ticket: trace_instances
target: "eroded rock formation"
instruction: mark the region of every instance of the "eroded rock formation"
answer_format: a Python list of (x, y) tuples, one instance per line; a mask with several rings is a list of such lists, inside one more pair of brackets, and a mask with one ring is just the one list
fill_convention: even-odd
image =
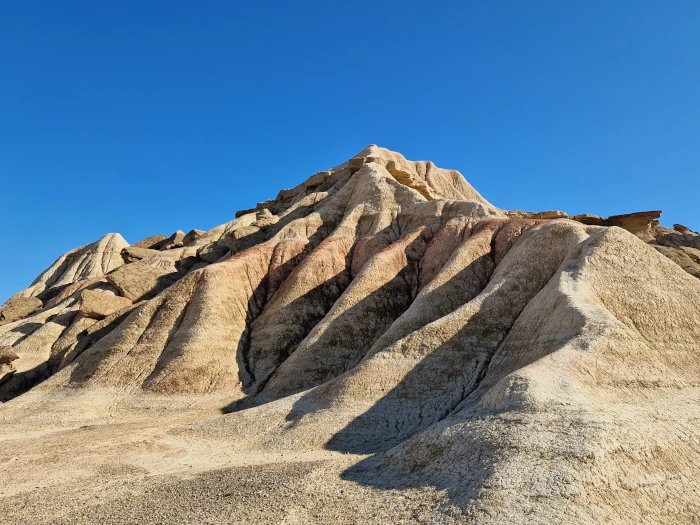
[(698, 508), (700, 354), (700, 236), (682, 225), (670, 230), (658, 225), (659, 211), (604, 217), (558, 212), (506, 212), (491, 205), (456, 171), (440, 169), (430, 162), (412, 162), (386, 149), (370, 146), (344, 164), (320, 173), (212, 230), (151, 237), (130, 246), (116, 234), (64, 255), (31, 286), (0, 308), (0, 396), (10, 400), (7, 417), (22, 418), (11, 408), (21, 402), (22, 412), (68, 413), (84, 395), (92, 413), (136, 414), (146, 405), (166, 399), (169, 407), (218, 407), (230, 412), (192, 429), (224, 440), (237, 450), (330, 450), (371, 456), (346, 472), (347, 478), (380, 488), (430, 486), (447, 491), (466, 519), (487, 523), (524, 522), (534, 512), (545, 522), (593, 523), (682, 520)]

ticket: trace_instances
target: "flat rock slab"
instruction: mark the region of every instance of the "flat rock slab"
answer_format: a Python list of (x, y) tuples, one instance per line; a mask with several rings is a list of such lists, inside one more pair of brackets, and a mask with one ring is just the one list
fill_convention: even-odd
[(115, 286), (123, 296), (133, 301), (136, 301), (153, 297), (176, 281), (181, 276), (176, 272), (172, 272), (153, 267), (139, 262), (135, 262), (123, 266), (106, 276), (109, 282)]
[(43, 302), (39, 299), (35, 297), (17, 297), (8, 301), (0, 310), (0, 324), (11, 322), (24, 318), (30, 315), (43, 307)]
[(87, 317), (95, 319), (102, 319), (115, 312), (131, 305), (132, 301), (125, 297), (120, 297), (109, 291), (105, 290), (85, 290), (81, 296), (80, 312)]
[(129, 263), (137, 261), (161, 253), (157, 250), (143, 247), (133, 246), (122, 249), (121, 256), (125, 263)]
[(661, 216), (662, 213), (659, 209), (654, 211), (646, 211), (620, 215), (616, 215), (608, 217), (606, 226), (617, 226), (627, 230), (632, 233), (636, 233), (647, 230), (651, 227), (653, 221)]
[(153, 249), (157, 245), (168, 239), (168, 237), (164, 235), (152, 235), (133, 244), (131, 247)]

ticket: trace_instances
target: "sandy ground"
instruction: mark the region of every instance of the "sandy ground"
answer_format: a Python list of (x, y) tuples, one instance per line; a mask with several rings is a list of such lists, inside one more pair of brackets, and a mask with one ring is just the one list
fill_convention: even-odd
[(345, 470), (367, 457), (321, 450), (295, 453), (233, 452), (227, 442), (184, 430), (195, 418), (184, 416), (166, 423), (118, 423), (41, 431), (18, 427), (0, 433), (0, 522), (11, 524), (141, 523), (146, 524), (192, 523), (281, 523), (296, 524), (319, 523), (442, 523), (459, 522), (459, 510), (449, 505), (447, 495), (431, 489), (382, 490), (340, 477)]

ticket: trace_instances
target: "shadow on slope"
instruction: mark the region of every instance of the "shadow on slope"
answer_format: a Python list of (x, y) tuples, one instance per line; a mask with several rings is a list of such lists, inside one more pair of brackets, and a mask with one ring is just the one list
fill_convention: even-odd
[[(311, 303), (317, 312), (308, 317), (302, 325), (294, 324), (294, 331), (281, 340), (275, 349), (276, 355), (256, 357), (273, 362), (266, 377), (251, 376), (257, 383), (257, 391), (251, 391), (249, 396), (222, 409), (224, 413), (235, 412), (254, 406), (258, 406), (321, 384), (346, 372), (357, 365), (374, 343), (411, 304), (417, 292), (412, 282), (417, 280), (415, 275), (417, 262), (413, 261), (398, 270), (391, 279), (347, 309), (331, 319), (321, 332), (316, 334), (319, 338), (308, 345), (294, 374), (287, 373), (285, 378), (274, 392), (266, 392), (265, 386), (289, 360), (303, 343), (314, 334), (317, 326), (330, 315), (339, 298), (360, 276), (351, 281), (348, 273), (352, 251), (348, 254), (348, 270), (334, 276), (284, 307), (289, 312), (308, 308)], [(410, 262), (410, 256), (424, 240), (419, 236), (402, 247)], [(248, 355), (251, 343), (248, 334), (244, 354)], [(336, 290), (329, 294), (329, 289)]]
[[(526, 484), (531, 488), (557, 480), (564, 495), (576, 478), (556, 461), (563, 458), (566, 469), (577, 468), (589, 469), (594, 445), (600, 438), (600, 419), (579, 401), (575, 378), (568, 378), (559, 394), (538, 397), (542, 383), (556, 383), (563, 378), (542, 376), (542, 367), (552, 373), (550, 361), (571, 359), (571, 351), (588, 350), (605, 337), (611, 325), (590, 315), (593, 310), (609, 314), (602, 305), (579, 301), (576, 281), (580, 267), (575, 260), (569, 260), (526, 306), (512, 325), (490, 360), (480, 371), (470, 392), (437, 422), (425, 425), (403, 442), (398, 440), (365, 442), (363, 447), (353, 446), (353, 441), (374, 413), (379, 417), (390, 409), (386, 404), (388, 395), (334, 436), (328, 446), (334, 450), (374, 454), (343, 472), (342, 479), (382, 489), (398, 489), (428, 487), (448, 492), (452, 503), (465, 508), (483, 497), (485, 491), (504, 483), (503, 476), (517, 476), (508, 480), (511, 485)], [(396, 392), (405, 391), (415, 373), (426, 366), (422, 363), (396, 387)], [(507, 474), (496, 471), (511, 460), (516, 461)], [(519, 471), (518, 460), (532, 467), (530, 472)], [(583, 244), (593, 245), (595, 237)], [(559, 353), (568, 347), (568, 356)], [(533, 387), (533, 377), (540, 384)], [(556, 355), (565, 356), (543, 361)], [(470, 507), (469, 512), (480, 512)], [(586, 436), (582, 446), (582, 434)]]
[[(522, 280), (525, 273), (514, 279), (508, 271), (501, 271), (478, 298), (445, 317), (408, 336), (420, 338), (422, 354), (393, 388), (380, 397), (364, 412), (335, 433), (326, 445), (327, 449), (348, 453), (374, 455), (346, 471), (342, 478), (380, 488), (433, 487), (459, 496), (461, 501), (473, 499), (510, 446), (517, 446), (517, 428), (522, 427), (533, 408), (528, 399), (528, 381), (517, 372), (577, 341), (589, 319), (562, 286), (563, 281), (575, 281), (582, 247), (590, 238), (565, 256), (554, 267), (534, 276), (531, 283)], [(340, 388), (358, 388), (358, 382), (381, 381), (382, 367), (390, 366), (392, 356), (410, 360), (410, 343), (400, 342), (373, 363), (369, 357), (355, 369), (355, 377), (343, 376), (347, 383)], [(322, 392), (327, 383), (296, 401), (286, 420), (299, 423), (308, 411), (332, 407), (333, 397)], [(566, 421), (574, 411), (578, 426), (592, 432), (591, 418), (575, 403), (561, 420)], [(463, 322), (448, 340), (433, 336), (439, 323)], [(511, 261), (508, 268), (535, 266), (538, 246), (530, 246), (526, 259)], [(460, 313), (472, 311), (465, 319)]]
[[(383, 398), (366, 413), (357, 418), (335, 435), (327, 447), (333, 450), (373, 455), (343, 472), (342, 479), (382, 489), (401, 489), (427, 487), (447, 491), (454, 503), (464, 505), (477, 499), (485, 484), (494, 475), (495, 467), (508, 453), (508, 449), (515, 445), (508, 434), (514, 429), (521, 431), (528, 423), (523, 413), (530, 410), (522, 400), (528, 388), (527, 381), (521, 378), (508, 379), (508, 401), (485, 407), (479, 404), (505, 378), (566, 346), (568, 342), (549, 346), (545, 338), (538, 338), (537, 344), (514, 357), (503, 354), (504, 348), (513, 342), (505, 340), (491, 359), (475, 366), (469, 388), (464, 390), (464, 398), (444, 407), (437, 422), (436, 417), (425, 423), (410, 436), (398, 436), (388, 441), (365, 441), (358, 444), (357, 439), (363, 428), (391, 409), (391, 393)], [(433, 354), (394, 389), (398, 395), (410, 388), (412, 376), (431, 366)], [(577, 311), (566, 329), (574, 338), (586, 326), (586, 318)], [(550, 311), (566, 305), (551, 305)], [(509, 330), (507, 339), (516, 331)], [(492, 363), (496, 360), (500, 361), (496, 367)]]

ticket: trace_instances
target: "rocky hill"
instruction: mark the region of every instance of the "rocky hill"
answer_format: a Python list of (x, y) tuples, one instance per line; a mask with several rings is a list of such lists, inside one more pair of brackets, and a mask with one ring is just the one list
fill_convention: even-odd
[[(1, 511), (17, 520), (59, 520), (134, 521), (146, 507), (125, 507), (109, 488), (118, 479), (165, 513), (167, 523), (203, 518), (173, 506), (168, 490), (187, 500), (226, 468), (233, 469), (238, 484), (245, 466), (256, 465), (265, 497), (237, 496), (225, 505), (209, 495), (205, 517), (225, 517), (232, 504), (241, 522), (309, 522), (640, 523), (698, 523), (700, 495), (700, 235), (683, 226), (661, 227), (658, 211), (603, 217), (501, 210), (486, 201), (460, 174), (371, 145), (345, 163), (320, 173), (212, 230), (153, 236), (131, 245), (116, 233), (63, 255), (29, 287), (0, 306), (0, 420), (9, 466)], [(93, 480), (97, 502), (73, 501), (86, 477)], [(197, 485), (187, 485), (187, 460), (198, 469)], [(37, 511), (39, 501), (56, 501), (60, 511)], [(123, 440), (126, 427), (135, 440)]]

